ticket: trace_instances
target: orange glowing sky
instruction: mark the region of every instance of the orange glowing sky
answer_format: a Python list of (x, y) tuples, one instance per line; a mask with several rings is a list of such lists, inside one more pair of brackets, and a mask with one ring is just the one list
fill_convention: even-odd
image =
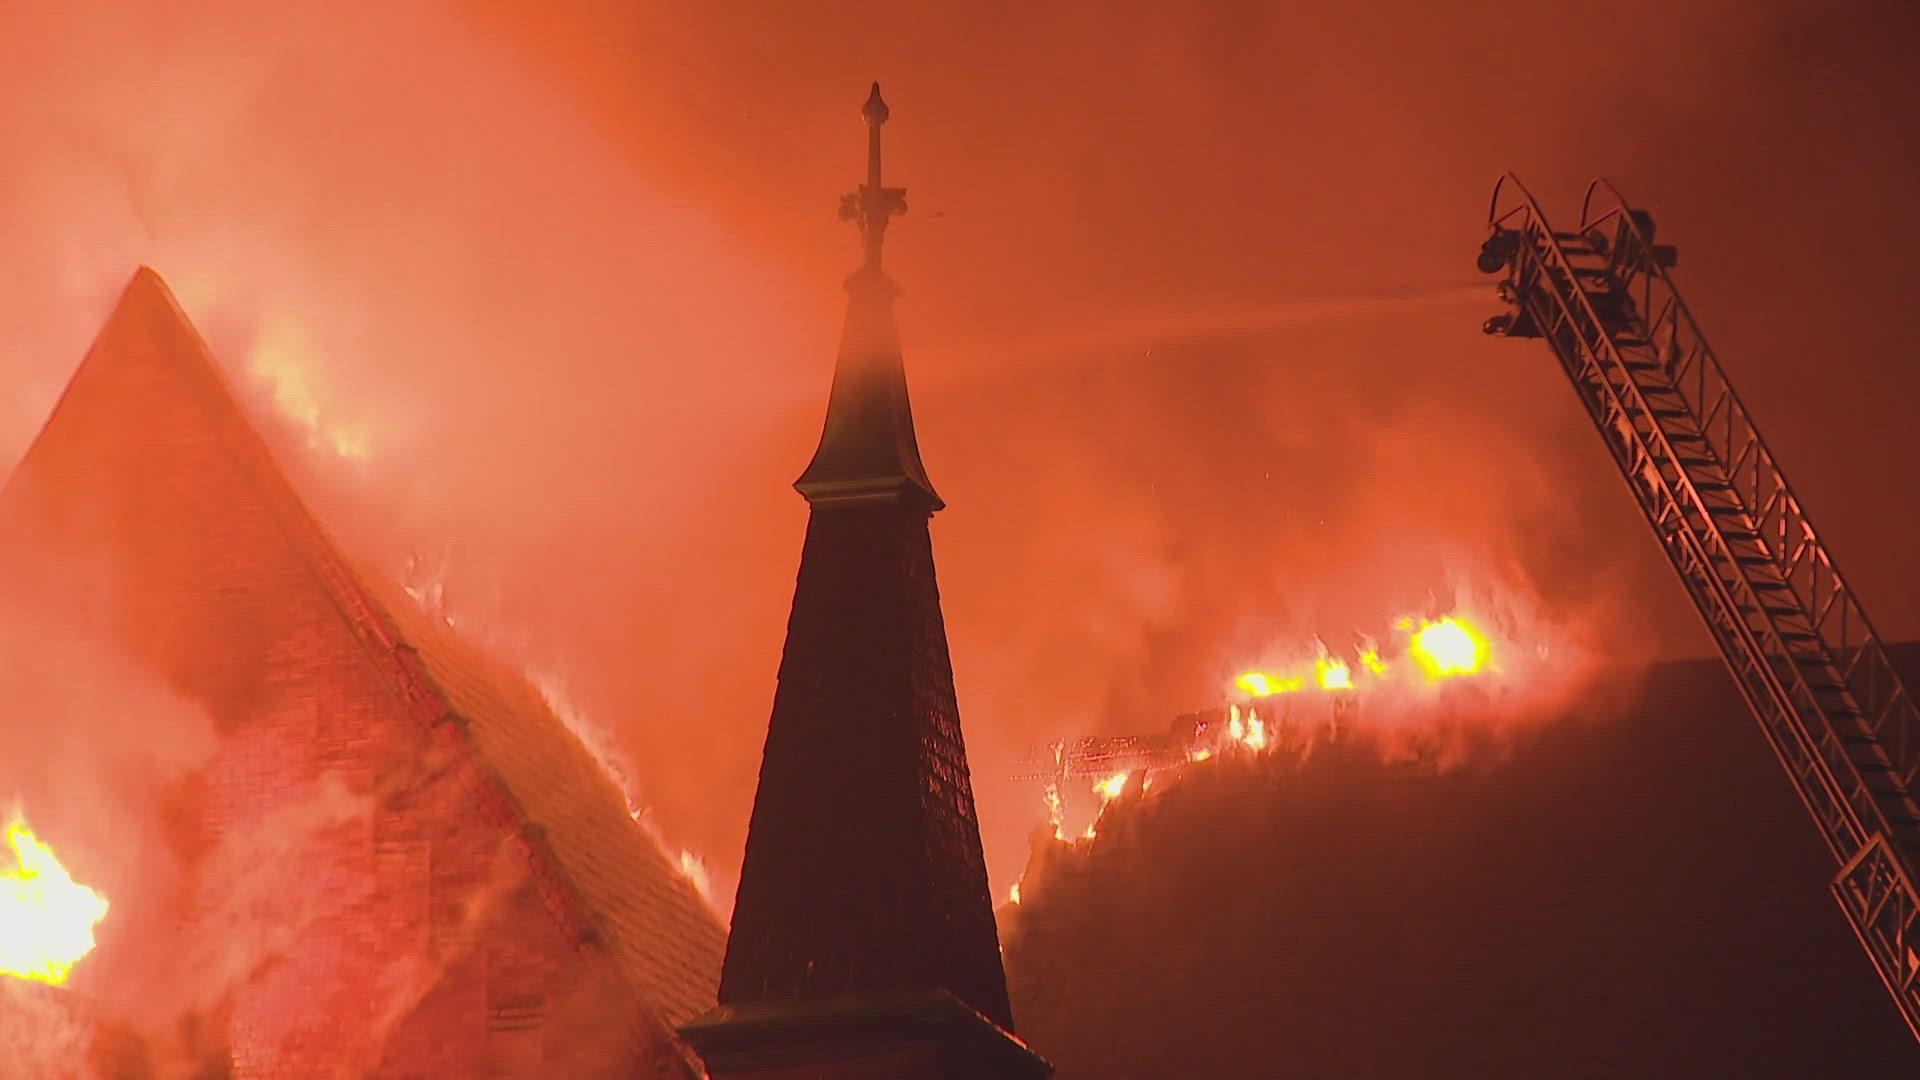
[[(166, 274), (237, 381), (351, 434), (361, 455), (345, 462), (282, 434), (305, 491), (351, 549), (397, 573), (414, 547), (444, 571), (448, 602), (561, 680), (583, 713), (612, 730), (666, 833), (726, 874), (739, 857), (806, 512), (789, 485), (816, 438), (853, 237), (832, 211), (861, 169), (860, 99), (878, 77), (894, 109), (887, 163), (913, 208), (890, 232), (923, 449), (949, 509), (934, 522), (948, 623), (997, 891), (1017, 873), (1037, 802), (994, 772), (994, 757), (1054, 733), (1161, 728), (1175, 712), (1214, 704), (1232, 665), (1278, 633), (1385, 616), (1460, 561), (1497, 574), (1632, 653), (1703, 653), (1706, 643), (1545, 349), (1478, 336), (1496, 301), (1471, 268), (1493, 176), (1510, 166), (1559, 207), (1600, 171), (1651, 206), (1682, 253), (1680, 282), (1870, 608), (1893, 636), (1920, 635), (1920, 583), (1907, 570), (1920, 444), (1899, 438), (1915, 388), (1892, 260), (1920, 238), (1904, 199), (1914, 173), (1914, 80), (1896, 46), (1911, 30), (1790, 14), (1788, 3), (1625, 3), (1601, 21), (1573, 6), (1227, 3), (1180, 15), (1167, 5), (811, 5), (405, 0), (359, 4), (35, 0), (0, 12), (0, 467), (22, 452), (134, 264)], [(304, 356), (303, 385), (268, 387), (248, 372)]]

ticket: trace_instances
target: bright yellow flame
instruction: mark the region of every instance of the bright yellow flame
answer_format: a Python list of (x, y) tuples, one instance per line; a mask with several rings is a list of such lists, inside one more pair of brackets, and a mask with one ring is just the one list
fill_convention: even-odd
[(1236, 686), (1243, 692), (1253, 697), (1260, 698), (1299, 691), (1304, 685), (1304, 679), (1298, 676), (1279, 676), (1264, 672), (1255, 671), (1242, 674), (1236, 681)]
[(1020, 882), (1016, 881), (1012, 885), (1010, 889), (1009, 898), (1010, 902), (1015, 905), (1019, 905), (1021, 901), (1021, 895)]
[(1374, 675), (1384, 675), (1388, 668), (1376, 649), (1368, 648), (1361, 651), (1359, 655), (1359, 661), (1364, 668)]
[(1410, 653), (1431, 681), (1451, 676), (1475, 674), (1487, 659), (1488, 647), (1485, 639), (1464, 623), (1448, 616), (1436, 622), (1424, 622), (1411, 638)]
[(1200, 762), (1208, 760), (1212, 755), (1212, 751), (1208, 749), (1203, 748), (1192, 752), (1190, 759), (1195, 762)]
[(25, 822), (16, 817), (6, 828), (5, 841), (13, 854), (14, 866), (0, 869), (0, 974), (57, 986), (65, 982), (73, 967), (96, 947), (93, 929), (106, 915), (109, 903), (92, 889), (74, 882), (50, 848), (36, 838)]
[(1315, 674), (1317, 683), (1321, 688), (1331, 690), (1350, 689), (1354, 687), (1351, 671), (1348, 664), (1342, 660), (1331, 658), (1323, 658), (1316, 662)]
[(1119, 797), (1124, 791), (1129, 774), (1125, 772), (1119, 772), (1095, 784), (1094, 789), (1102, 798), (1103, 802)]

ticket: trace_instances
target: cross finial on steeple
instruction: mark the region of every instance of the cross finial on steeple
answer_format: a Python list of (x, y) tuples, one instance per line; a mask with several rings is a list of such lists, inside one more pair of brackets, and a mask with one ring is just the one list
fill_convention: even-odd
[(888, 219), (905, 212), (905, 188), (888, 188), (883, 185), (881, 129), (890, 116), (890, 111), (881, 95), (879, 84), (874, 82), (861, 113), (869, 128), (867, 181), (855, 192), (843, 196), (840, 211), (841, 220), (853, 219), (857, 222), (862, 237), (865, 260), (863, 268), (878, 269), (881, 264), (881, 251)]

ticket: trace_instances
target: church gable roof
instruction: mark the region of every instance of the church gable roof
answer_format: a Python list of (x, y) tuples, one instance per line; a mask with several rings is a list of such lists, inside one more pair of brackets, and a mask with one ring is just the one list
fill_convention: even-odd
[[(89, 561), (87, 568), (49, 567), (47, 574), (89, 572), (103, 558), (111, 574), (139, 574), (156, 564), (125, 555), (141, 545), (176, 544), (184, 555), (164, 565), (196, 568), (150, 590), (151, 596), (191, 598), (161, 611), (165, 619), (244, 619), (234, 594), (250, 588), (279, 591), (249, 601), (255, 615), (263, 603), (330, 604), (384, 674), (397, 706), (426, 724), (455, 719), (476, 762), (497, 779), (544, 878), (558, 887), (548, 897), (669, 1026), (712, 1006), (726, 935), (722, 923), (628, 810), (615, 782), (528, 680), (414, 605), (399, 590), (351, 565), (308, 510), (241, 409), (204, 344), (158, 275), (143, 267), (133, 279), (40, 435), (0, 493), (0, 551), (55, 562)], [(38, 536), (43, 543), (17, 548), (23, 536)], [(251, 566), (251, 575), (232, 572), (235, 560)], [(47, 537), (61, 554), (47, 560)], [(181, 535), (155, 536), (156, 526)]]

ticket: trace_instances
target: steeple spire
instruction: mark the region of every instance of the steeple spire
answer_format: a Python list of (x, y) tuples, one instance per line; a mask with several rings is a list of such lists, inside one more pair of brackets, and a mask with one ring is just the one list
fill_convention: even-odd
[(849, 301), (822, 437), (813, 459), (795, 486), (813, 504), (915, 502), (934, 512), (945, 506), (926, 476), (917, 446), (893, 305), (900, 291), (882, 268), (882, 252), (888, 222), (906, 210), (905, 189), (884, 186), (882, 167), (882, 128), (891, 114), (875, 82), (861, 113), (868, 127), (867, 181), (841, 199), (840, 218), (858, 224), (864, 263), (845, 281)]
[[(904, 192), (882, 184), (880, 130), (889, 113), (876, 84), (863, 112), (869, 131), (867, 183), (843, 201), (841, 215), (860, 224), (866, 262), (848, 281), (849, 308), (821, 444), (798, 486), (811, 509), (751, 820), (715, 1015), (681, 1029), (717, 1080), (774, 1076), (1037, 1080), (1051, 1070), (1014, 1036), (936, 580), (929, 524), (940, 503), (920, 466), (892, 310), (895, 290), (880, 266), (884, 228), (904, 207)], [(810, 1072), (765, 1071), (774, 1063)]]

